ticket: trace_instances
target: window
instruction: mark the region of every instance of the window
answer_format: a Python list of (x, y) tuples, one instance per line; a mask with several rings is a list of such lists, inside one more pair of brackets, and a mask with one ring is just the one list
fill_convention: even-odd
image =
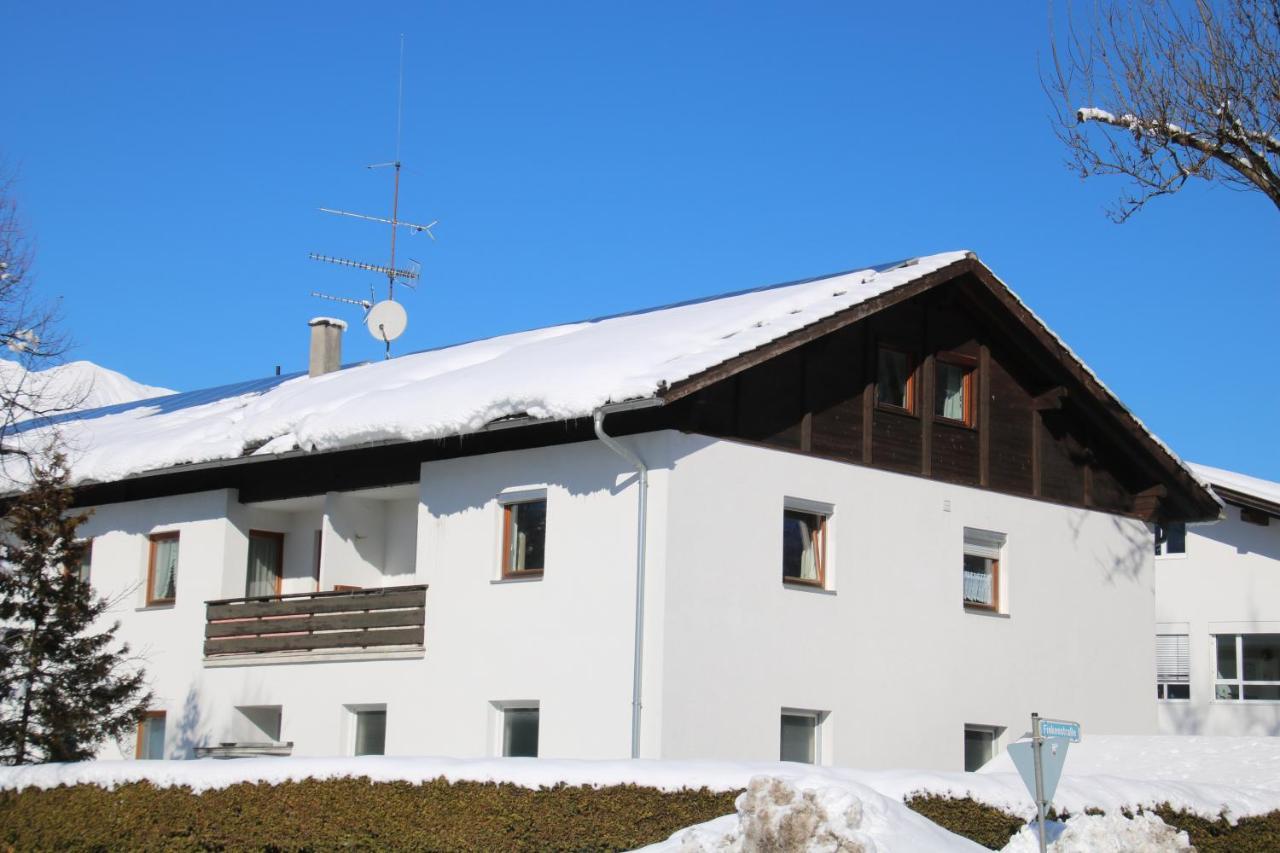
[(246, 572), (245, 597), (275, 596), (280, 594), (283, 571), (283, 554), (284, 534), (255, 530), (249, 532), (248, 562)]
[(1156, 525), (1155, 532), (1155, 556), (1164, 556), (1185, 554), (1186, 548), (1186, 525), (1182, 521), (1165, 525)]
[(165, 758), (165, 731), (166, 715), (164, 711), (147, 711), (139, 724), (137, 736), (136, 758), (147, 760), (158, 760)]
[(1280, 634), (1215, 635), (1216, 683), (1215, 698), (1219, 700), (1252, 701), (1280, 701)]
[(154, 533), (150, 537), (150, 551), (147, 590), (147, 605), (172, 604), (176, 597), (176, 588), (179, 554), (179, 532)]
[(825, 546), (827, 513), (791, 508), (784, 508), (783, 525), (783, 581), (823, 586), (825, 582)]
[(1157, 680), (1157, 698), (1161, 700), (1190, 700), (1189, 667), (1189, 637), (1184, 634), (1158, 634), (1156, 638)]
[(1000, 573), (1001, 553), (1006, 539), (1003, 534), (966, 528), (964, 532), (963, 571), (963, 603), (965, 608), (995, 611), (1000, 611)]
[(539, 707), (504, 707), (502, 711), (502, 756), (507, 757), (538, 757), (540, 711)]
[(935, 415), (945, 420), (953, 421), (970, 427), (975, 423), (974, 412), (974, 367), (969, 359), (956, 355), (938, 356), (935, 362)]
[(1001, 729), (997, 727), (978, 725), (964, 725), (964, 771), (969, 772), (975, 772), (995, 757), (998, 738)]
[(903, 351), (881, 346), (878, 351), (877, 366), (876, 399), (877, 404), (910, 412), (914, 412), (914, 368), (911, 357)]
[(233, 735), (238, 743), (277, 743), (281, 740), (282, 706), (242, 706), (235, 708), (239, 715), (233, 724)]
[(819, 735), (823, 713), (818, 712), (784, 709), (780, 716), (780, 760), (812, 764), (817, 764), (819, 753)]
[(93, 544), (94, 539), (89, 539), (81, 543), (83, 547), (78, 564), (76, 567), (76, 575), (81, 582), (85, 584), (91, 584), (91, 571)]
[(355, 726), (353, 754), (357, 756), (368, 755), (384, 755), (387, 714), (385, 707), (354, 710)]
[(1270, 521), (1270, 515), (1263, 511), (1248, 507), (1241, 507), (1240, 512), (1241, 520), (1246, 523), (1262, 526), (1268, 526)]
[(315, 591), (320, 591), (321, 587), (321, 582), (320, 578), (321, 572), (322, 547), (323, 539), (323, 530), (317, 529), (314, 533), (314, 538), (312, 575)]
[(503, 577), (542, 573), (544, 567), (547, 499), (503, 503)]

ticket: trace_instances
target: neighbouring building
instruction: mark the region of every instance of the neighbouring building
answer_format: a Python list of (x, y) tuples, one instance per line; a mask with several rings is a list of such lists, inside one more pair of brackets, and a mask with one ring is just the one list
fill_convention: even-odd
[(1199, 464), (1190, 466), (1211, 487), (1225, 505), (1222, 520), (1207, 524), (1172, 523), (1156, 528), (1157, 686), (1161, 731), (1173, 734), (1280, 736), (1280, 484)]
[(798, 760), (861, 766), (976, 767), (1025, 728), (1031, 711), (1079, 720), (1090, 733), (1154, 733), (1155, 601), (1151, 529), (1218, 518), (1217, 499), (1000, 280), (969, 253), (951, 253), (628, 314), (519, 333), (335, 370), (343, 324), (314, 320), (311, 372), (100, 409), (60, 423), (74, 448), (79, 504), (93, 507), (91, 583), (117, 599), (123, 636), (144, 656), (158, 699), (136, 740), (104, 754), (178, 758), (199, 754), (406, 754)]

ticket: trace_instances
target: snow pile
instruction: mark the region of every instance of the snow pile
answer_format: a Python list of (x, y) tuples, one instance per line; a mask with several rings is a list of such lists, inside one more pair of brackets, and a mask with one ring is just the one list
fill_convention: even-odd
[[(1120, 815), (1078, 815), (1064, 822), (1048, 821), (1045, 826), (1048, 853), (1170, 853), (1193, 850), (1187, 833), (1168, 826), (1158, 815), (1143, 813), (1131, 818)], [(1030, 823), (1019, 831), (1001, 851), (1005, 853), (1035, 853), (1039, 850), (1037, 827)]]
[(1204, 480), (1212, 485), (1261, 499), (1273, 503), (1280, 504), (1280, 483), (1275, 482), (1239, 473), (1196, 463), (1188, 463), (1190, 468)]
[(139, 383), (120, 373), (90, 362), (81, 360), (53, 366), (42, 370), (30, 370), (18, 362), (0, 359), (0, 386), (10, 395), (19, 394), (21, 399), (29, 401), (30, 408), (40, 411), (87, 410), (174, 394), (172, 390)]
[(751, 780), (746, 791), (736, 799), (737, 813), (679, 831), (665, 842), (645, 848), (652, 853), (745, 853), (764, 850), (807, 851), (811, 853), (877, 853), (881, 851), (977, 851), (983, 848), (941, 828), (897, 802), (861, 785), (823, 786), (821, 779), (792, 781), (761, 775)]
[[(76, 481), (109, 481), (163, 467), (236, 458), (271, 441), (272, 452), (331, 450), (387, 441), (413, 441), (474, 433), (495, 420), (517, 416), (547, 419), (581, 418), (605, 403), (652, 397), (662, 388), (969, 257), (964, 251), (924, 257), (911, 264), (866, 269), (824, 278), (641, 312), (517, 333), (350, 367), (315, 378), (302, 375), (257, 383), (251, 390), (231, 385), (224, 393), (194, 392), (135, 406), (89, 413), (59, 426), (77, 452), (71, 456)], [(40, 444), (39, 429), (29, 439)]]

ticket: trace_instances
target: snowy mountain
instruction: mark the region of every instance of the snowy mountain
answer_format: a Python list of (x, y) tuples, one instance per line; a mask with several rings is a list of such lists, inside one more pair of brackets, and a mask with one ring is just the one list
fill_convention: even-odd
[(88, 361), (76, 361), (32, 371), (17, 362), (0, 359), (0, 386), (9, 394), (21, 394), (23, 399), (32, 401), (32, 408), (65, 410), (85, 410), (176, 393), (170, 389), (139, 383), (120, 373)]

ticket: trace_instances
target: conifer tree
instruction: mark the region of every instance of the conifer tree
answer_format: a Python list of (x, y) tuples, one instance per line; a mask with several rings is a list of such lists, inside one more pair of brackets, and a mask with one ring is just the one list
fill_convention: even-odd
[(55, 451), (33, 465), (30, 487), (8, 505), (0, 532), (0, 763), (17, 764), (50, 761), (73, 761), (91, 759), (103, 742), (132, 732), (151, 700), (143, 672), (131, 662), (128, 646), (116, 641), (117, 623), (105, 627), (99, 620), (111, 604), (81, 579), (79, 570), (87, 544), (77, 539), (77, 530), (88, 514), (70, 512), (72, 498), (65, 456)]

